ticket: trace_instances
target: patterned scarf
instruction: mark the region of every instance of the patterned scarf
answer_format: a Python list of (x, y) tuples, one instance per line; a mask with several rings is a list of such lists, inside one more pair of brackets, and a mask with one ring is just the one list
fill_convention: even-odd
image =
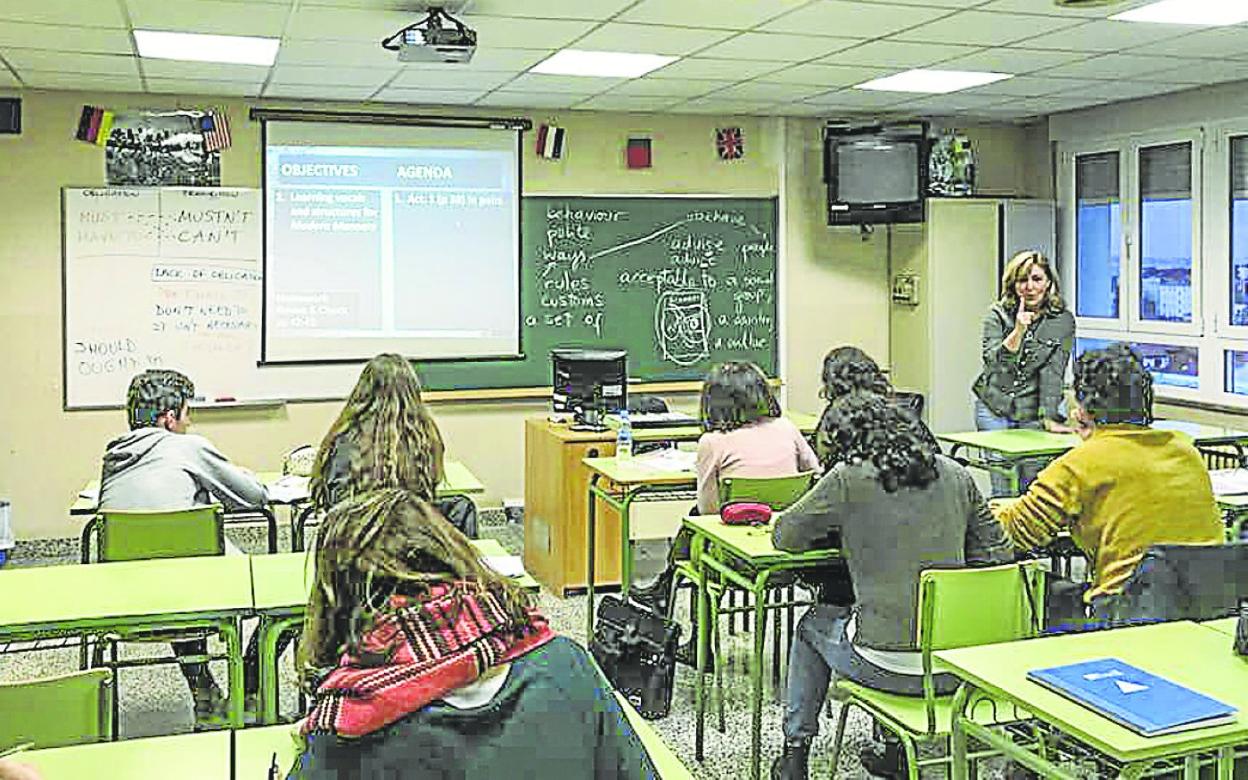
[(498, 597), (480, 584), (460, 581), (432, 586), (427, 597), (418, 600), (394, 595), (359, 644), (360, 656), (345, 654), (319, 686), (314, 707), (301, 726), (302, 733), (325, 731), (344, 737), (359, 737), (376, 731), (477, 679), (490, 667), (508, 662), (555, 638), (545, 618), (532, 610), (528, 624), (518, 624), (506, 612)]

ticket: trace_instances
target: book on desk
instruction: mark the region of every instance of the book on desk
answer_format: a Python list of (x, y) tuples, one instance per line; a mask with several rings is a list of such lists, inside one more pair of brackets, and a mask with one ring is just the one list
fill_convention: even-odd
[(1095, 711), (1144, 736), (1157, 736), (1192, 729), (1221, 725), (1233, 721), (1237, 710), (1229, 705), (1114, 658), (1104, 658), (1027, 672), (1028, 679)]

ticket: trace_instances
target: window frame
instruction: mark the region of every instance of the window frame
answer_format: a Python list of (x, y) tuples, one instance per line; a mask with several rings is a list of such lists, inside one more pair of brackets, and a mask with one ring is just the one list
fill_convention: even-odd
[[(1221, 390), (1221, 363), (1216, 371), (1211, 370), (1210, 355), (1214, 355), (1218, 361), (1222, 360), (1222, 350), (1211, 345), (1211, 340), (1200, 336), (1190, 335), (1127, 333), (1115, 330), (1077, 329), (1076, 339), (1106, 339), (1112, 341), (1124, 341), (1131, 344), (1138, 342), (1197, 348), (1198, 370), (1196, 389), (1158, 383), (1154, 377), (1154, 396), (1159, 399), (1180, 399), (1188, 401), (1212, 401), (1208, 390), (1213, 389)], [(1228, 394), (1233, 398), (1241, 398), (1237, 405), (1248, 405), (1248, 396), (1241, 397)], [(1208, 384), (1214, 377), (1217, 373), (1217, 385)], [(1076, 350), (1072, 355), (1072, 362), (1077, 354)]]
[[(1064, 228), (1058, 244), (1064, 262), (1059, 262), (1064, 297), (1070, 310), (1075, 317), (1077, 331), (1085, 329), (1126, 331), (1125, 313), (1127, 304), (1123, 287), (1127, 276), (1127, 227), (1126, 223), (1127, 203), (1125, 195), (1128, 191), (1127, 166), (1124, 162), (1122, 145), (1111, 141), (1102, 141), (1096, 143), (1074, 146), (1063, 150), (1061, 157), (1064, 170), (1059, 178), (1059, 203), (1068, 204), (1061, 222)], [(1120, 212), (1118, 316), (1113, 318), (1079, 316), (1077, 273), (1078, 260), (1077, 201), (1077, 158), (1115, 152), (1119, 159), (1119, 198)]]
[[(1215, 263), (1204, 284), (1208, 300), (1218, 302), (1210, 307), (1205, 316), (1206, 332), (1216, 337), (1229, 340), (1242, 339), (1239, 349), (1248, 352), (1248, 325), (1232, 325), (1230, 303), (1232, 246), (1231, 235), (1232, 184), (1232, 139), (1239, 137), (1248, 138), (1248, 119), (1220, 123), (1211, 127), (1211, 139), (1205, 159), (1211, 171), (1219, 171), (1218, 175), (1207, 177), (1206, 201), (1214, 206), (1204, 212), (1206, 254)], [(1248, 395), (1238, 403), (1248, 405)]]

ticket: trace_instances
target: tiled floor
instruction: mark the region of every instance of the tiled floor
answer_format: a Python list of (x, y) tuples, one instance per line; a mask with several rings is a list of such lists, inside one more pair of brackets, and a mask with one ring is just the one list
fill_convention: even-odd
[[(694, 712), (692, 670), (679, 665), (671, 715), (652, 724), (696, 777), (740, 780), (748, 770), (750, 719), (748, 680), (745, 665), (749, 650), (748, 634), (738, 631), (733, 637), (723, 633), (726, 656), (725, 695), (726, 729), (722, 734), (714, 728), (714, 710), (709, 710), (705, 761), (696, 763), (693, 754)], [(121, 732), (126, 738), (189, 731), (192, 725), (190, 699), (184, 681), (174, 665), (122, 670), (121, 683)], [(0, 655), (0, 680), (14, 680), (72, 671), (77, 668), (77, 648)], [(585, 622), (585, 596), (559, 599), (543, 591), (539, 605), (557, 631), (582, 642)], [(771, 647), (769, 630), (763, 716), (763, 777), (781, 745), (782, 706), (774, 701), (770, 669)], [(848, 778), (868, 777), (857, 761), (857, 749), (869, 737), (870, 725), (859, 712), (850, 717), (845, 748), (836, 776)], [(831, 777), (828, 757), (833, 719), (823, 718), (821, 734), (812, 751), (812, 777)], [(480, 535), (497, 538), (509, 549), (519, 552), (523, 535), (519, 525), (484, 526)], [(283, 660), (283, 712), (293, 717), (297, 707), (294, 672), (289, 652)], [(251, 529), (231, 529), (230, 535), (244, 550), (262, 552), (262, 537)], [(18, 559), (10, 565), (41, 565), (74, 563), (77, 557), (60, 550), (61, 556)], [(126, 656), (169, 653), (166, 645), (127, 645)], [(678, 615), (684, 621), (688, 598), (679, 598)], [(215, 664), (214, 671), (223, 682), (224, 664)], [(288, 549), (283, 533), (282, 549)]]

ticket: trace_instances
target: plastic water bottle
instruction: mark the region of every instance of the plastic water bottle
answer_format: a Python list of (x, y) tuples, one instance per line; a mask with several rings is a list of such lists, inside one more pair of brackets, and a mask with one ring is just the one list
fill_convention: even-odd
[(633, 433), (627, 409), (621, 409), (619, 412), (619, 427), (617, 431), (616, 448), (616, 457), (620, 459), (632, 458), (633, 452)]

